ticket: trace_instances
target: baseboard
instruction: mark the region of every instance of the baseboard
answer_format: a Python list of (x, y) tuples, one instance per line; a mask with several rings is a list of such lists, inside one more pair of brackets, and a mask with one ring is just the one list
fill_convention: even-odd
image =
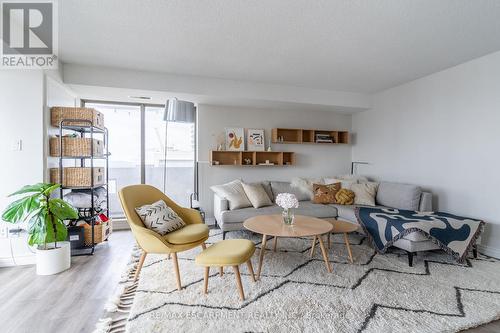
[(500, 249), (491, 247), (490, 246), (486, 246), (479, 244), (478, 243), (478, 248), (479, 252), (491, 257), (493, 257), (499, 259), (500, 259)]
[(36, 264), (36, 257), (37, 256), (34, 255), (30, 256), (23, 256), (12, 258), (13, 257), (7, 258), (0, 258), (0, 267), (8, 267), (26, 265), (32, 265)]

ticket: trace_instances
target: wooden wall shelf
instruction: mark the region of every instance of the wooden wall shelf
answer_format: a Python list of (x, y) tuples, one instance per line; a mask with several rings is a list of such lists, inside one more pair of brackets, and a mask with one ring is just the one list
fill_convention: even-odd
[[(310, 129), (300, 129), (278, 128), (272, 128), (272, 142), (276, 144), (319, 144), (323, 145), (348, 144), (349, 142), (349, 132), (347, 131), (328, 130)], [(324, 135), (331, 138), (333, 142), (316, 142), (316, 135)]]
[[(295, 153), (291, 152), (283, 152), (251, 151), (212, 151), (210, 153), (210, 164), (214, 166), (236, 166), (253, 167), (260, 166), (290, 166), (295, 164)], [(249, 165), (244, 161), (250, 159)], [(265, 164), (267, 160), (270, 164)]]

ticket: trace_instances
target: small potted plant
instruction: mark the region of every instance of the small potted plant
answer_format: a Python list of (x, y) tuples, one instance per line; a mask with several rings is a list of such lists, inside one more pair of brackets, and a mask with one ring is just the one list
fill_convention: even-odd
[(282, 208), (283, 208), (282, 216), (284, 224), (288, 225), (292, 225), (294, 222), (294, 213), (293, 209), (299, 207), (299, 203), (295, 195), (290, 193), (279, 193), (276, 198), (276, 204)]
[(51, 198), (51, 193), (61, 186), (57, 184), (38, 183), (38, 184), (25, 186), (18, 191), (9, 196), (24, 195), (10, 204), (5, 210), (2, 215), (2, 219), (7, 222), (13, 223), (28, 222), (28, 244), (36, 247), (37, 274), (42, 275), (49, 275), (56, 274), (69, 268), (71, 263), (70, 252), (70, 243), (66, 241), (67, 235), (67, 230), (63, 221), (69, 219), (77, 219), (78, 215), (75, 209), (63, 200), (58, 198)]

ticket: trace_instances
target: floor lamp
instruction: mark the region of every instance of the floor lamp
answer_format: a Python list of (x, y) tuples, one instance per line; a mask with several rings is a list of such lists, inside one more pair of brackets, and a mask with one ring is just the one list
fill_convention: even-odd
[[(196, 124), (196, 108), (194, 103), (186, 101), (179, 100), (176, 98), (167, 100), (164, 113), (165, 129), (164, 161), (163, 184), (163, 192), (166, 193), (167, 173), (167, 156), (168, 124), (169, 122), (188, 123)], [(195, 167), (196, 165), (196, 151), (195, 153)], [(197, 184), (197, 180), (195, 177), (195, 187)], [(196, 171), (195, 176), (196, 178)], [(196, 141), (195, 144), (196, 147)]]

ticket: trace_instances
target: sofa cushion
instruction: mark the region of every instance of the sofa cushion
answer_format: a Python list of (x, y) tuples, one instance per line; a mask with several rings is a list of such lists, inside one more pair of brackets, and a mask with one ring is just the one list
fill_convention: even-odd
[(422, 191), (420, 187), (415, 185), (397, 183), (387, 182), (381, 182), (378, 189), (376, 199), (376, 204), (379, 205), (395, 208), (409, 210), (418, 210), (419, 206), (420, 199)]
[(274, 181), (270, 181), (273, 194), (275, 199), (278, 194), (283, 193), (290, 193), (295, 195), (299, 201), (307, 201), (311, 199), (310, 194), (304, 191), (297, 187), (292, 187), (290, 182)]
[(254, 208), (259, 208), (272, 205), (273, 204), (261, 183), (257, 183), (251, 184), (241, 183), (247, 196)]
[(375, 206), (375, 198), (377, 193), (377, 189), (380, 184), (373, 182), (363, 182), (365, 183), (353, 184), (350, 189), (355, 193), (354, 203), (357, 205), (362, 205)]
[[(260, 215), (281, 214), (282, 208), (276, 205), (265, 207), (257, 209), (252, 207), (235, 210), (225, 211), (221, 212), (221, 223), (240, 223), (249, 218)], [(309, 201), (301, 201), (298, 208), (293, 210), (296, 215), (302, 215), (323, 218), (329, 218), (338, 216), (336, 207), (329, 205), (315, 204)]]
[(341, 182), (327, 185), (318, 184), (314, 184), (313, 187), (314, 196), (312, 202), (320, 204), (329, 204), (336, 203), (335, 195), (341, 188)]
[(244, 208), (253, 206), (247, 197), (240, 180), (235, 180), (228, 183), (220, 185), (214, 185), (209, 188), (214, 192), (220, 197), (228, 200), (230, 210)]

